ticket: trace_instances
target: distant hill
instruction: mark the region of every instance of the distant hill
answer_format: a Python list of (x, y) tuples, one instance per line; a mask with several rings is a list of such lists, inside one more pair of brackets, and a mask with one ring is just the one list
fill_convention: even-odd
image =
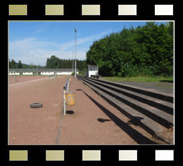
[[(22, 68), (44, 68), (44, 66), (36, 65), (31, 64), (33, 65), (27, 65), (29, 64), (22, 63)], [(18, 63), (16, 61), (13, 66), (15, 67), (10, 67), (11, 65), (9, 63), (9, 67), (12, 68), (18, 68)], [(11, 63), (11, 62), (10, 61), (10, 63)]]
[[(22, 66), (26, 67), (24, 68), (29, 68), (30, 65), (26, 64), (22, 64)], [(15, 64), (18, 65), (18, 63)]]

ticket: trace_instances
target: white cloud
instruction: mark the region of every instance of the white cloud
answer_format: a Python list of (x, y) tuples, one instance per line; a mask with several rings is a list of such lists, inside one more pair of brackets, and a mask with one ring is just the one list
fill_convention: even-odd
[[(28, 64), (32, 63), (36, 65), (45, 65), (46, 61), (46, 59), (50, 57), (51, 55), (55, 55), (61, 59), (72, 59), (73, 57), (72, 51), (76, 50), (75, 49), (75, 40), (70, 41), (63, 43), (60, 44), (55, 42), (42, 41), (34, 37), (30, 37), (32, 38), (26, 38), (22, 40), (20, 40), (9, 42), (9, 58), (14, 60), (18, 62), (20, 60), (24, 63)], [(109, 30), (93, 36), (90, 36), (77, 39), (77, 49), (76, 53), (77, 59), (82, 60), (86, 59), (85, 58), (86, 52), (89, 48), (93, 41), (99, 39), (110, 32), (112, 32)], [(83, 48), (82, 44), (83, 45), (85, 46)]]

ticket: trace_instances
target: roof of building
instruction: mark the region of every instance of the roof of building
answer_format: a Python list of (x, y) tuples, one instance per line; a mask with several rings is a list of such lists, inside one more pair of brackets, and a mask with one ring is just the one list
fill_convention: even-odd
[[(41, 68), (27, 69), (28, 68), (24, 69), (23, 68), (21, 69), (9, 69), (9, 72), (71, 72), (75, 70), (71, 68), (63, 69), (57, 69), (59, 68), (55, 69)], [(78, 72), (78, 68), (76, 71)]]

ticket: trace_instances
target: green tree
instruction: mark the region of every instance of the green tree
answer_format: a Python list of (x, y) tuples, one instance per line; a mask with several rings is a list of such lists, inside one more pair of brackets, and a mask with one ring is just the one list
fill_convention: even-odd
[(9, 68), (17, 68), (17, 65), (15, 60), (13, 58), (10, 63), (9, 61)]
[(34, 64), (32, 62), (29, 66), (29, 68), (34, 68)]
[[(60, 59), (60, 60), (59, 64), (60, 68), (72, 68), (73, 67), (74, 69), (75, 60), (71, 59), (66, 60), (68, 59)], [(83, 71), (86, 66), (85, 65), (85, 60), (81, 61), (83, 60), (78, 60), (76, 61), (77, 65), (77, 68), (78, 70)]]
[(22, 68), (25, 68), (23, 69), (27, 68), (27, 65), (26, 64), (22, 64)]
[(86, 64), (97, 65), (99, 68), (99, 74), (106, 76), (126, 76), (149, 75), (173, 75), (173, 21), (166, 24), (161, 24), (159, 25), (154, 22), (147, 22), (144, 26), (140, 26), (136, 28), (130, 27), (128, 30), (124, 27), (122, 31), (118, 33), (113, 33), (97, 41), (94, 41), (86, 55)]
[(49, 58), (47, 58), (46, 65), (47, 68), (60, 68), (60, 59), (54, 55), (53, 55)]
[(158, 25), (154, 23), (147, 23), (147, 24), (139, 29), (138, 28), (139, 36), (139, 43), (144, 44), (145, 48), (145, 51), (148, 55), (145, 60), (146, 64), (153, 70), (153, 74), (158, 75), (162, 75), (160, 74), (167, 75), (172, 75), (173, 69), (173, 37), (174, 36), (170, 35), (174, 33), (169, 31), (171, 31), (169, 27), (165, 26), (165, 24)]
[(21, 60), (19, 60), (18, 65), (17, 67), (20, 68), (22, 68), (22, 65)]
[(167, 25), (166, 26), (169, 32), (170, 36), (173, 36), (173, 22), (169, 22), (165, 24)]

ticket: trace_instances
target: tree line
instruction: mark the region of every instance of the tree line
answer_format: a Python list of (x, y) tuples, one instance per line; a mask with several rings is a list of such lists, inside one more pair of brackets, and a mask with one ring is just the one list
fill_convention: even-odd
[[(75, 63), (73, 59), (60, 59), (54, 55), (53, 55), (49, 58), (47, 58), (46, 64), (46, 68), (73, 68), (75, 67)], [(83, 71), (86, 67), (85, 60), (76, 60), (76, 67), (79, 71)]]
[[(20, 59), (18, 62), (18, 63), (13, 59), (9, 60), (9, 68), (11, 69), (15, 68), (14, 69), (18, 68), (16, 69), (27, 68), (51, 68), (49, 69), (54, 68), (62, 68), (60, 69), (65, 68), (63, 69), (70, 68), (74, 68), (74, 66), (75, 64), (73, 59), (60, 59), (54, 55), (53, 55), (49, 58), (47, 58), (46, 62), (46, 66), (34, 65), (32, 62), (30, 65), (24, 64), (23, 65)], [(76, 66), (79, 71), (84, 71), (86, 67), (85, 64), (85, 60), (76, 60), (77, 65)]]
[(169, 22), (165, 24), (158, 24), (154, 22), (148, 22), (143, 26), (138, 26), (136, 29), (131, 26), (128, 30), (124, 27), (122, 31), (118, 33), (112, 33), (101, 39), (97, 41), (94, 41), (86, 55), (86, 63), (88, 64), (97, 65), (99, 68), (99, 74), (105, 76), (127, 76), (150, 75), (158, 75), (169, 76), (173, 75), (173, 22)]
[(23, 64), (20, 59), (17, 63), (14, 59), (11, 59), (11, 62), (9, 58), (9, 68), (12, 69), (19, 69), (24, 68), (22, 69), (29, 68), (43, 68), (43, 67), (39, 65), (34, 65), (32, 62), (30, 65), (26, 64)]

